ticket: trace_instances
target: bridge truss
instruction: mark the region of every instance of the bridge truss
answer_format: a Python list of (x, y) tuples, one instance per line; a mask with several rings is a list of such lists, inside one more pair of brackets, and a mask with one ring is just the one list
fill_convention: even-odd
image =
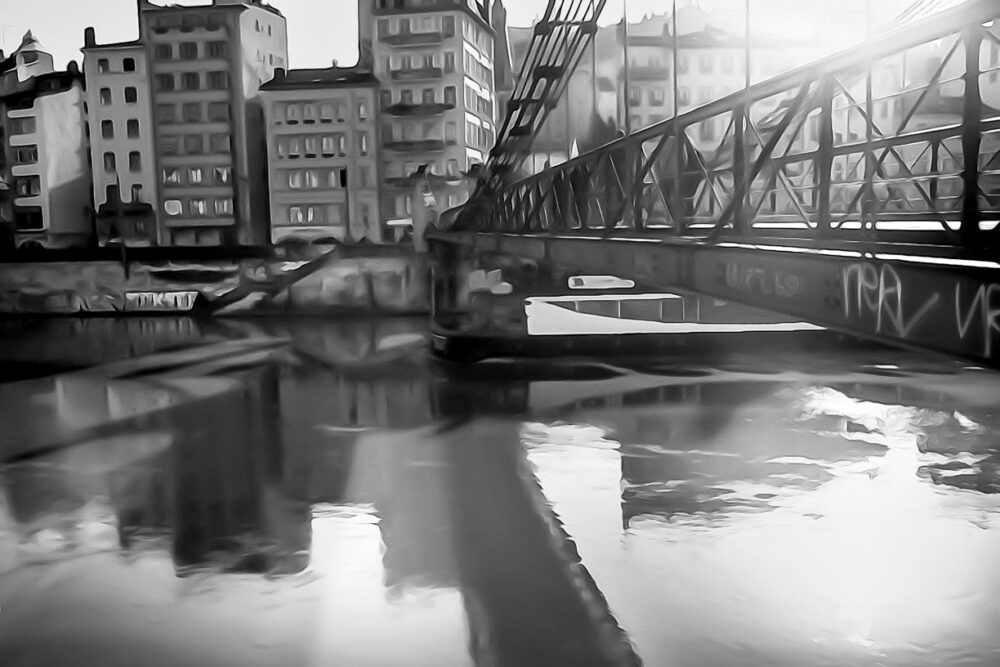
[(821, 325), (904, 344), (993, 361), (1000, 355), (1000, 78), (1000, 8), (994, 0), (972, 0), (846, 51), (807, 65), (672, 118), (532, 176), (477, 192), (450, 231), (436, 233), (437, 239), (638, 279), (649, 285), (680, 288), (798, 316)]

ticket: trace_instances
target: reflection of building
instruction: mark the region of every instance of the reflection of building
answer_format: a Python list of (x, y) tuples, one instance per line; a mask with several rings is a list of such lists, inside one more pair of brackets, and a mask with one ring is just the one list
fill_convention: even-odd
[(370, 65), (381, 82), (380, 103), (383, 162), (383, 202), (380, 213), (387, 219), (409, 219), (414, 211), (413, 174), (424, 164), (430, 173), (455, 176), (473, 164), (485, 162), (496, 134), (493, 61), (494, 35), (487, 4), (470, 0), (403, 0), (370, 2), (358, 1), (362, 65)]
[(214, 0), (211, 5), (162, 7), (140, 0), (141, 37), (147, 49), (156, 141), (156, 169), (159, 182), (159, 242), (163, 245), (206, 246), (261, 245), (268, 242), (267, 225), (266, 157), (263, 121), (257, 98), (259, 86), (271, 78), (275, 69), (287, 66), (287, 36), (284, 16), (260, 0)]
[(261, 87), (261, 96), (267, 135), (271, 233), (270, 242), (277, 243), (285, 239), (338, 241), (367, 239), (376, 242), (382, 241), (378, 198), (379, 164), (375, 102), (376, 81), (369, 71), (333, 68), (323, 70), (277, 70), (273, 79)]
[(86, 244), (91, 239), (90, 191), (84, 102), (83, 79), (75, 63), (71, 63), (66, 71), (55, 71), (51, 54), (44, 52), (29, 30), (18, 49), (5, 59), (0, 52), (0, 198), (0, 225), (12, 227), (15, 245), (23, 246), (63, 247)]
[(140, 41), (133, 41), (97, 45), (93, 28), (86, 28), (83, 67), (87, 83), (87, 105), (93, 184), (93, 202), (98, 215), (98, 234), (101, 241), (116, 237), (131, 245), (150, 245), (156, 242), (155, 214), (157, 207), (151, 105), (147, 73), (146, 50)]

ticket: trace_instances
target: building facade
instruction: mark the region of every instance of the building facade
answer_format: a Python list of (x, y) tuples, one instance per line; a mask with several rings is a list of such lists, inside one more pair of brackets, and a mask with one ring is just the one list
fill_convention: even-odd
[(147, 48), (154, 131), (160, 227), (158, 237), (161, 245), (226, 247), (262, 245), (269, 241), (264, 124), (258, 96), (260, 85), (271, 79), (276, 68), (287, 66), (287, 34), (284, 16), (259, 0), (214, 0), (211, 5), (161, 7), (139, 0), (140, 36)]
[(267, 138), (268, 172), (271, 230), (270, 242), (277, 244), (287, 240), (351, 243), (365, 239), (377, 243), (383, 240), (379, 203), (379, 149), (376, 107), (378, 83), (371, 72), (333, 67), (328, 69), (276, 71), (274, 79), (262, 86), (261, 95)]
[(93, 200), (96, 213), (98, 238), (101, 244), (117, 237), (130, 246), (158, 245), (156, 218), (158, 207), (154, 144), (146, 49), (140, 41), (96, 44), (94, 28), (86, 28), (83, 49), (83, 69), (87, 84), (86, 97), (92, 171)]
[[(485, 162), (496, 137), (493, 59), (494, 36), (488, 3), (462, 0), (359, 0), (360, 50), (363, 64), (370, 64), (380, 82), (379, 104), (383, 186), (381, 213), (387, 225), (410, 222), (415, 209), (414, 184), (422, 177), (417, 170), (425, 165), (424, 172), (457, 179), (474, 164)], [(457, 192), (439, 206), (448, 207), (462, 203)]]
[(51, 54), (44, 51), (29, 31), (18, 49), (7, 58), (0, 57), (0, 150), (0, 227), (4, 228), (5, 243), (20, 247), (60, 248), (86, 245), (91, 240), (93, 229), (84, 101), (83, 78), (74, 62), (64, 71), (55, 71)]

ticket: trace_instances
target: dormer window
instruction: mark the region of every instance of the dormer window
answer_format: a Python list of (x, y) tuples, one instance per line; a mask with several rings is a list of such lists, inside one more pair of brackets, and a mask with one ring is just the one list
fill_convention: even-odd
[(34, 63), (38, 61), (39, 59), (38, 53), (32, 51), (28, 51), (21, 54), (22, 64), (26, 65)]

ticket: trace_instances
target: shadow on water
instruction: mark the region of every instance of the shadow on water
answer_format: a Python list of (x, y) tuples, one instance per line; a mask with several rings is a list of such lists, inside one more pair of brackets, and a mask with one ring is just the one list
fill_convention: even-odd
[[(403, 321), (230, 321), (209, 336), (253, 340), (276, 336), (289, 342), (248, 362), (233, 354), (222, 364), (193, 363), (132, 376), (104, 377), (96, 370), (25, 387), (57, 424), (89, 426), (74, 444), (0, 466), (0, 650), (6, 665), (61, 664), (102, 665), (223, 665), (867, 665), (996, 664), (1000, 553), (1000, 457), (995, 374), (895, 351), (835, 348), (816, 354), (822, 340), (787, 337), (767, 348), (743, 338), (724, 350), (653, 358), (494, 360), (469, 366), (445, 364), (429, 356), (422, 322)], [(99, 342), (116, 337), (128, 357), (129, 327), (93, 333)], [(39, 333), (41, 358), (54, 353)]]

